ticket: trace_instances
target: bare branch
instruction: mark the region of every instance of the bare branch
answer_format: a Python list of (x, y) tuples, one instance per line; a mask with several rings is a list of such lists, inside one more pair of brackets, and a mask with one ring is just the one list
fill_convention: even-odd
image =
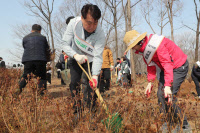
[(188, 26), (182, 23), (183, 25), (184, 26), (193, 31), (196, 32), (195, 30)]
[(143, 0), (139, 0), (131, 6), (131, 8), (135, 6), (140, 2)]
[(198, 16), (198, 13), (197, 8), (198, 10), (196, 0), (194, 0), (195, 7), (195, 11), (197, 19), (198, 20), (200, 16)]

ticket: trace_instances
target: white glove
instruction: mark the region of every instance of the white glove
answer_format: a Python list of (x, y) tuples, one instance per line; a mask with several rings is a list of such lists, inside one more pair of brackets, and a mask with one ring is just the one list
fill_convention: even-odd
[(74, 57), (75, 60), (81, 64), (85, 63), (87, 60), (87, 56), (83, 55), (75, 54)]
[(171, 87), (167, 86), (165, 86), (164, 90), (164, 94), (165, 98), (168, 98), (168, 103), (171, 103), (172, 101), (172, 94)]
[(114, 69), (114, 66), (112, 66), (110, 67), (111, 71)]
[(151, 83), (152, 82), (149, 82), (146, 88), (145, 93), (146, 96), (149, 97), (153, 86)]

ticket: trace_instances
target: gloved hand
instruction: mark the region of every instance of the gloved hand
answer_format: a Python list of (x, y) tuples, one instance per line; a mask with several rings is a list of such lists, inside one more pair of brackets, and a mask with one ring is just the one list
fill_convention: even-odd
[(150, 81), (147, 86), (145, 91), (145, 95), (148, 97), (150, 97), (150, 94), (152, 90), (153, 86)]
[[(97, 75), (93, 75), (92, 78), (93, 82), (90, 80), (89, 83), (91, 88), (93, 89), (97, 87), (98, 80), (98, 76)], [(94, 82), (94, 84), (92, 83)]]
[(87, 56), (83, 55), (75, 54), (74, 57), (75, 60), (81, 64), (85, 63), (87, 60)]
[(172, 94), (171, 87), (167, 86), (165, 86), (164, 90), (164, 94), (165, 98), (168, 98), (168, 103), (172, 103)]
[(114, 66), (112, 66), (110, 67), (111, 71), (114, 69)]

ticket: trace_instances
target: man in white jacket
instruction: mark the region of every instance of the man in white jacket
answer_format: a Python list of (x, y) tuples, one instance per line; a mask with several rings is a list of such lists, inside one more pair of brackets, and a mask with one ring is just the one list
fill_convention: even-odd
[[(79, 95), (80, 91), (80, 80), (83, 88), (84, 100), (87, 104), (87, 107), (91, 107), (93, 111), (94, 108), (95, 110), (95, 105), (97, 96), (98, 95), (94, 94), (93, 98), (91, 94), (95, 92), (91, 89), (96, 87), (97, 86), (98, 76), (100, 73), (101, 68), (103, 60), (102, 57), (103, 50), (105, 45), (105, 35), (102, 29), (98, 23), (98, 21), (101, 16), (101, 12), (99, 8), (95, 5), (89, 4), (85, 4), (81, 10), (81, 17), (76, 17), (73, 19), (71, 19), (64, 34), (63, 38), (64, 42), (64, 46), (63, 48), (66, 53), (71, 57), (68, 63), (70, 69), (71, 79), (70, 88), (72, 97), (76, 99)], [(89, 81), (85, 74), (84, 74), (82, 70), (78, 65), (77, 62), (79, 62), (88, 73), (87, 59), (89, 62), (92, 74), (92, 80), (95, 82), (94, 87), (91, 81)], [(80, 99), (79, 98), (78, 102), (74, 101), (74, 114), (79, 113), (83, 106)], [(82, 73), (83, 73), (82, 79), (81, 81), (81, 77)]]

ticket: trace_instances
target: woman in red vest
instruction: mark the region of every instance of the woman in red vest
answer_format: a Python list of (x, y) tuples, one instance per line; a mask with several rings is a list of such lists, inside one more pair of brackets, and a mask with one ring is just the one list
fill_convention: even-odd
[[(141, 34), (134, 30), (133, 30), (126, 33), (124, 38), (124, 42), (128, 45), (126, 52), (131, 49), (137, 50), (136, 51), (136, 53), (141, 53), (146, 64), (147, 64), (148, 80), (148, 84), (146, 88), (145, 93), (148, 97), (149, 96), (153, 87), (153, 83), (151, 83), (155, 80), (156, 76), (156, 68), (161, 68), (158, 90), (157, 94), (158, 98), (158, 102), (160, 106), (161, 104), (160, 112), (166, 114), (169, 112), (169, 108), (171, 105), (174, 110), (173, 118), (177, 119), (181, 123), (182, 118), (184, 117), (182, 129), (182, 130), (190, 133), (191, 129), (187, 120), (186, 116), (183, 116), (183, 114), (181, 110), (177, 104), (177, 100), (176, 96), (179, 90), (180, 86), (184, 80), (188, 72), (189, 63), (188, 63), (187, 59), (187, 55), (183, 53), (183, 52), (174, 42), (169, 39), (159, 35), (154, 34), (150, 34), (149, 36), (145, 35), (147, 34), (146, 32), (142, 34)], [(162, 121), (165, 122), (161, 128), (164, 132), (168, 132), (168, 128), (167, 125), (166, 120)], [(167, 122), (168, 121), (172, 124), (172, 120), (175, 120), (171, 118), (167, 118)], [(174, 129), (176, 130), (180, 130), (180, 126), (179, 125)]]

